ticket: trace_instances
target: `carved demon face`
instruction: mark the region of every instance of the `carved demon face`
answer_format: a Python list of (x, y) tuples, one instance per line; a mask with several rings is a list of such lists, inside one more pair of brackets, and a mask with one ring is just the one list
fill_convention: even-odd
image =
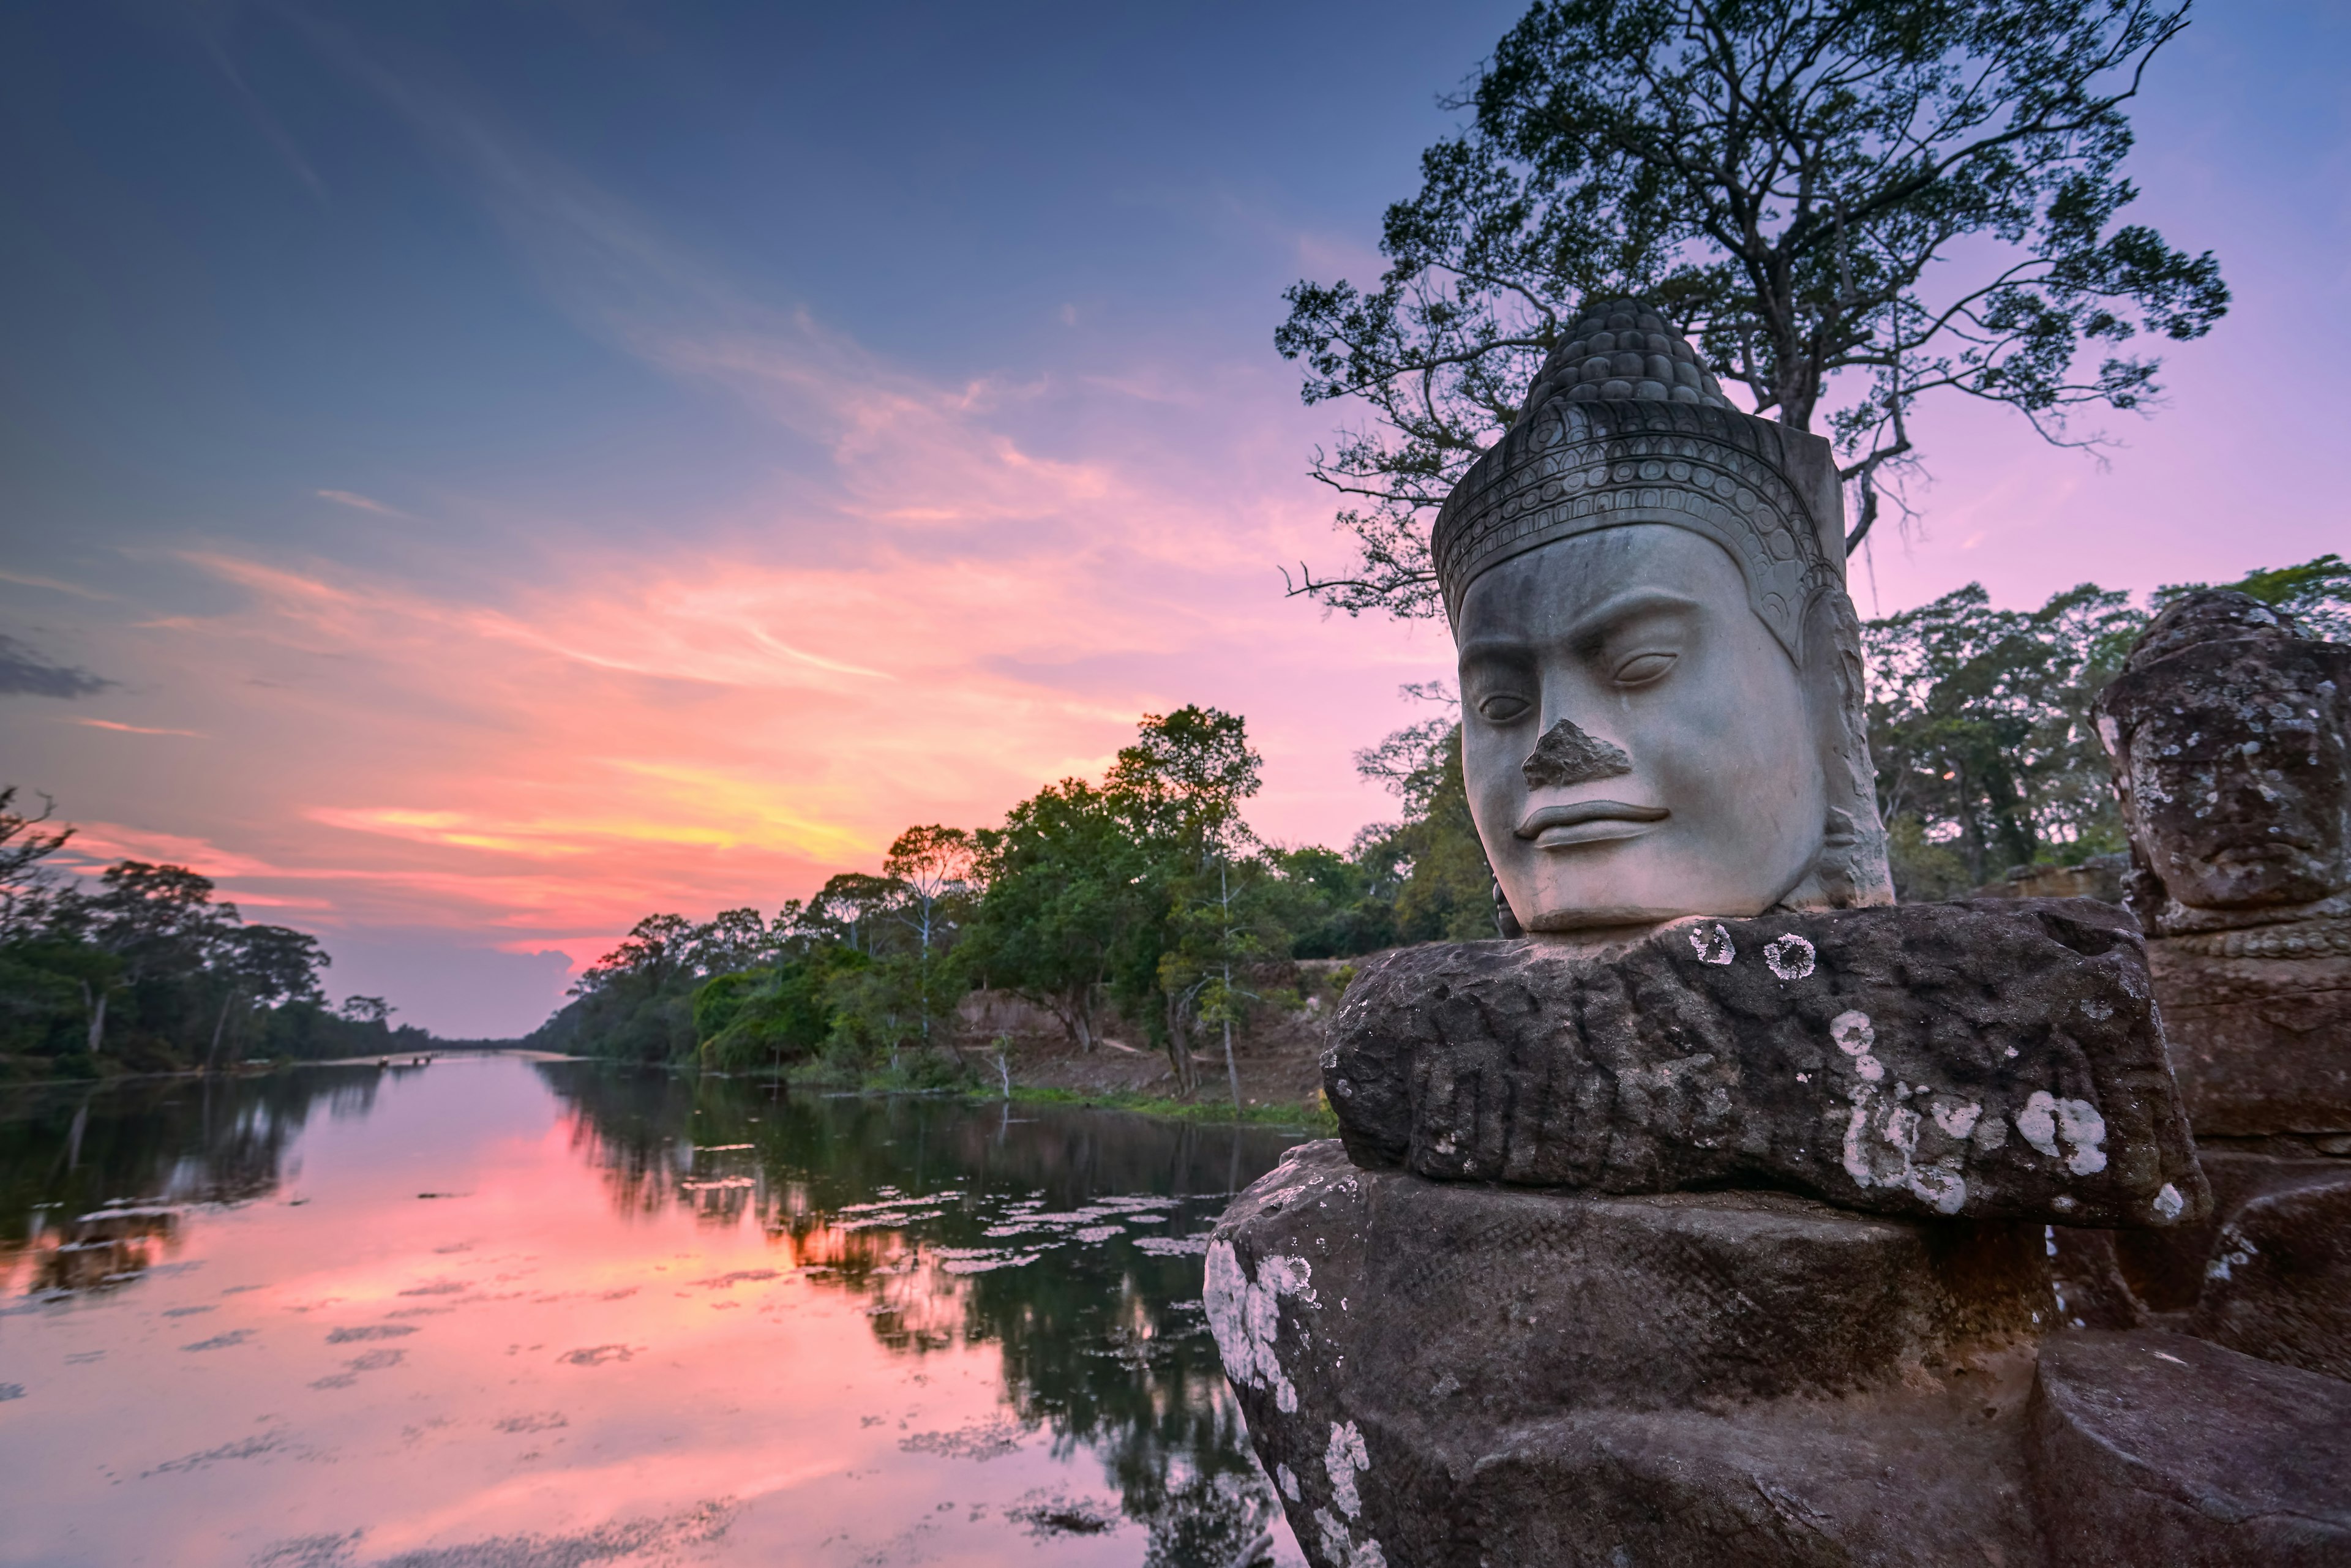
[(2330, 670), (2351, 675), (2351, 650), (2305, 641), (2246, 641), (2201, 644), (2122, 678), (2102, 702), (2101, 734), (2114, 756), (2127, 828), (2145, 862), (2170, 899), (2191, 909), (2232, 911), (2305, 904), (2351, 889), (2351, 758), (2346, 758), (2346, 694)]

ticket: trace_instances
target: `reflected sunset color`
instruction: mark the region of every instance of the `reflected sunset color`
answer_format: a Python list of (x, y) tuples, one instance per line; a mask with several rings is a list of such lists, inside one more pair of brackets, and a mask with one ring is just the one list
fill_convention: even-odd
[(1290, 1139), (1263, 1130), (1202, 1129), (1098, 1112), (900, 1099), (782, 1096), (771, 1087), (494, 1057), (406, 1068), (318, 1068), (225, 1083), (180, 1080), (9, 1095), (0, 1185), (13, 1218), (0, 1255), (0, 1457), (20, 1505), (0, 1521), (0, 1563), (331, 1565), (674, 1562), (1226, 1563), (1262, 1534), (1296, 1562), (1246, 1441), (1200, 1313), (1201, 1233), (1233, 1189), (1269, 1169)]

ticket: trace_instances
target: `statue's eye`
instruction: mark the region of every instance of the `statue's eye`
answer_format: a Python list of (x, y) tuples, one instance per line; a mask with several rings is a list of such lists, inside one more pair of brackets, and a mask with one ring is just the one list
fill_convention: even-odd
[(1489, 722), (1499, 725), (1511, 724), (1525, 716), (1531, 710), (1531, 705), (1523, 698), (1513, 694), (1500, 693), (1480, 699), (1478, 705), (1480, 715)]
[(1620, 685), (1641, 685), (1656, 681), (1667, 674), (1676, 661), (1676, 653), (1662, 652), (1649, 652), (1635, 654), (1620, 664), (1614, 673), (1613, 679)]

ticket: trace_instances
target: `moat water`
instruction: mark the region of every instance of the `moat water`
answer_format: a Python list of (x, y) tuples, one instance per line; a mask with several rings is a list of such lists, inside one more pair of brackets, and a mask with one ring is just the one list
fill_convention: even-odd
[(775, 1085), (503, 1057), (448, 1058), (423, 1066), (298, 1068), (261, 1077), (0, 1091), (0, 1555), (7, 1564), (256, 1564), (273, 1568), (543, 1568), (643, 1563), (1216, 1565), (1300, 1562), (1224, 1381), (1200, 1305), (1205, 1232), (1233, 1192), (1270, 1168), (1296, 1136), (1061, 1108), (781, 1092)]

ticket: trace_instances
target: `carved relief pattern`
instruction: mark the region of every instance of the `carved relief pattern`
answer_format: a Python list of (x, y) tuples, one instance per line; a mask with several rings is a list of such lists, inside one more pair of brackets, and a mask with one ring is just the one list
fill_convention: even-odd
[(1431, 543), (1449, 616), (1457, 624), (1462, 593), (1473, 577), (1497, 561), (1554, 540), (1612, 527), (1653, 521), (1698, 531), (1729, 549), (1741, 568), (1755, 611), (1792, 658), (1802, 664), (1803, 614), (1814, 596), (1838, 580), (1822, 555), (1811, 512), (1774, 463), (1754, 448), (1771, 438), (1770, 427), (1730, 411), (1652, 402), (1572, 404), (1555, 400), (1521, 422), (1475, 465), (1440, 511)]

